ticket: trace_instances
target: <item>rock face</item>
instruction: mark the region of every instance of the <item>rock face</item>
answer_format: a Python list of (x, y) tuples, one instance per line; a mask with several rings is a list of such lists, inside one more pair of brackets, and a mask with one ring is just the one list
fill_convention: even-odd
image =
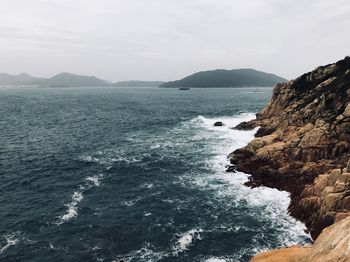
[(240, 125), (235, 128), (244, 129), (260, 126), (255, 139), (245, 147), (230, 154), (231, 163), (239, 170), (252, 175), (247, 184), (251, 186), (263, 185), (291, 192), (291, 202), (289, 209), (290, 214), (305, 223), (315, 240), (324, 228), (350, 215), (350, 94), (350, 57), (345, 58), (334, 64), (319, 67), (314, 70), (286, 83), (276, 85), (274, 89), (272, 99), (262, 111), (257, 115), (257, 119)]
[(294, 247), (279, 249), (262, 253), (253, 258), (251, 262), (305, 262), (345, 262), (350, 260), (350, 233), (349, 235), (350, 227), (350, 217), (349, 217), (323, 230), (322, 232), (313, 245), (308, 247)]

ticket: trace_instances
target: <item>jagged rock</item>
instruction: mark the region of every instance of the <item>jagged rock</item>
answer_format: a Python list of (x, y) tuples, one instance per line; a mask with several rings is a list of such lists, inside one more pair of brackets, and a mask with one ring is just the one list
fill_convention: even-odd
[(343, 113), (344, 117), (350, 117), (350, 104), (348, 104)]
[(272, 134), (275, 130), (274, 128), (270, 127), (260, 127), (257, 132), (256, 131), (255, 137), (261, 137)]
[(214, 123), (214, 126), (223, 126), (224, 125), (223, 122), (219, 121), (218, 121)]
[(226, 172), (231, 172), (235, 173), (236, 171), (236, 167), (234, 165), (230, 165), (226, 167)]
[(313, 71), (305, 74), (294, 80), (276, 85), (271, 99), (265, 108), (258, 114), (256, 120), (242, 123), (235, 128), (245, 130), (260, 126), (260, 130), (255, 139), (248, 144), (245, 148), (239, 149), (229, 155), (231, 162), (238, 170), (252, 175), (251, 180), (246, 183), (250, 186), (264, 185), (291, 192), (291, 202), (289, 208), (290, 214), (305, 223), (315, 240), (324, 228), (349, 215), (350, 205), (350, 144), (350, 72), (350, 58), (346, 57), (336, 63), (319, 67)]
[(254, 121), (244, 122), (246, 121), (242, 122), (233, 128), (233, 129), (240, 130), (250, 130), (256, 127), (256, 125)]

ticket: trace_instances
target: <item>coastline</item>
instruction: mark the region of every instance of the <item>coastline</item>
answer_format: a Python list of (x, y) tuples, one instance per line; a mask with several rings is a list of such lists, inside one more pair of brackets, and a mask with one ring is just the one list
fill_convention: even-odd
[[(275, 86), (272, 98), (265, 108), (257, 115), (257, 119), (239, 124), (236, 128), (244, 130), (260, 127), (253, 140), (245, 147), (237, 150), (229, 155), (230, 160), (237, 170), (251, 175), (250, 181), (245, 184), (251, 187), (265, 186), (287, 191), (291, 194), (291, 202), (288, 210), (291, 215), (305, 224), (317, 246), (318, 238), (325, 228), (334, 224), (333, 230), (337, 230), (339, 222), (350, 215), (350, 166), (348, 162), (349, 158), (350, 124), (350, 94), (348, 90), (350, 82), (350, 57), (346, 58), (335, 63), (317, 68), (313, 71), (305, 74), (294, 80)], [(322, 234), (322, 239), (328, 238)]]

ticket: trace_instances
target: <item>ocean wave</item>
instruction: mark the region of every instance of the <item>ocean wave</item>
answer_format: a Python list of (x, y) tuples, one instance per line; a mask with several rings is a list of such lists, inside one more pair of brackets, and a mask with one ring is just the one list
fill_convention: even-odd
[(93, 185), (98, 187), (99, 186), (101, 185), (101, 180), (103, 177), (103, 175), (102, 174), (98, 174), (100, 175), (90, 176), (86, 177), (85, 179), (90, 182), (94, 184)]
[(139, 196), (133, 199), (121, 202), (121, 205), (124, 206), (129, 207), (133, 206), (139, 201), (143, 199), (143, 198)]
[(270, 91), (244, 91), (240, 93), (245, 94), (259, 94), (266, 93), (270, 93)]
[[(201, 115), (200, 115), (193, 119), (189, 121), (189, 123), (200, 124), (204, 127), (208, 128), (212, 130), (225, 130), (229, 128), (233, 127), (244, 121), (249, 121), (255, 118), (255, 114), (253, 113), (243, 112), (245, 113), (241, 113), (234, 116), (212, 117), (205, 117)], [(224, 126), (214, 126), (214, 123), (219, 121), (223, 122)]]
[[(288, 206), (290, 202), (290, 198), (289, 193), (275, 189), (265, 187), (261, 187), (252, 189), (243, 185), (248, 179), (248, 175), (240, 172), (232, 173), (225, 172), (227, 166), (230, 164), (227, 155), (237, 149), (243, 147), (253, 139), (257, 128), (247, 131), (234, 130), (229, 128), (238, 124), (243, 121), (248, 121), (255, 118), (254, 114), (248, 113), (244, 113), (234, 117), (208, 118), (201, 116), (186, 122), (184, 128), (195, 128), (196, 132), (194, 135), (198, 140), (203, 140), (206, 142), (204, 151), (210, 152), (207, 158), (202, 159), (198, 159), (197, 166), (205, 167), (209, 172), (185, 174), (179, 177), (177, 183), (185, 187), (191, 187), (205, 191), (212, 195), (212, 199), (215, 203), (226, 210), (239, 207), (243, 204), (248, 206), (251, 212), (250, 216), (254, 216), (262, 226), (267, 225), (274, 228), (279, 233), (277, 237), (278, 241), (277, 245), (281, 246), (298, 244), (311, 237), (305, 231), (305, 225), (291, 217), (288, 213)], [(233, 228), (228, 225), (219, 225), (211, 230), (239, 231), (244, 229), (238, 228)], [(256, 252), (266, 249), (265, 245), (259, 245), (259, 241), (264, 238), (263, 233), (255, 235), (258, 248)], [(225, 125), (221, 127), (214, 127), (215, 121), (222, 121)], [(245, 253), (250, 254), (255, 251), (249, 250), (243, 250), (241, 255)]]
[(154, 184), (152, 183), (145, 183), (141, 185), (141, 189), (142, 188), (150, 189), (154, 187)]
[(4, 235), (2, 238), (7, 242), (3, 245), (5, 246), (0, 246), (0, 254), (4, 253), (6, 250), (12, 246), (16, 245), (20, 240), (20, 232), (16, 232), (14, 233), (10, 233), (12, 234)]
[(203, 261), (206, 262), (228, 262), (232, 260), (228, 260), (224, 258), (214, 257), (210, 257), (212, 258), (208, 258)]
[(161, 260), (169, 255), (168, 253), (155, 251), (155, 247), (153, 246), (148, 242), (146, 242), (143, 247), (137, 250), (132, 251), (125, 255), (121, 255), (116, 258), (115, 261), (119, 261), (119, 259), (122, 259), (127, 262), (141, 261), (156, 262)]
[(176, 255), (187, 250), (191, 244), (193, 244), (196, 240), (200, 240), (201, 238), (201, 233), (204, 231), (201, 229), (194, 228), (186, 232), (179, 235), (177, 236), (179, 237), (176, 243), (173, 248), (173, 254)]
[(131, 163), (141, 162), (143, 156), (139, 157), (137, 157), (121, 150), (115, 149), (107, 149), (102, 151), (98, 151), (95, 153), (83, 155), (79, 157), (79, 160), (85, 162), (92, 163), (96, 163), (103, 166), (108, 170), (109, 169), (114, 165), (112, 164), (119, 162), (123, 162), (127, 164), (133, 164)]
[(60, 219), (60, 223), (58, 224), (61, 224), (77, 216), (78, 214), (78, 206), (80, 202), (81, 202), (83, 198), (83, 194), (82, 190), (85, 188), (81, 187), (80, 191), (77, 191), (73, 192), (72, 197), (72, 201), (64, 206), (68, 207), (67, 208), (66, 214), (64, 214)]
[(78, 216), (78, 213), (79, 205), (84, 198), (84, 192), (94, 186), (98, 188), (101, 184), (100, 180), (103, 178), (103, 174), (99, 174), (99, 175), (92, 176), (88, 176), (85, 178), (85, 182), (83, 185), (79, 185), (77, 190), (72, 193), (71, 197), (71, 201), (64, 205), (67, 207), (66, 212), (65, 214), (59, 217), (59, 221), (55, 224), (60, 225)]

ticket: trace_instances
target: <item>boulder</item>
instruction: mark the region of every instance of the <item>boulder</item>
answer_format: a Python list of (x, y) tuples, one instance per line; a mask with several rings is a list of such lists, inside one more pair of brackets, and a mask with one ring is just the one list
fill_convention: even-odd
[(260, 127), (255, 135), (255, 137), (261, 137), (272, 134), (275, 130), (275, 128), (269, 127)]
[(223, 126), (224, 125), (223, 122), (219, 121), (218, 121), (214, 123), (214, 126)]
[(233, 128), (233, 129), (240, 130), (250, 130), (256, 127), (256, 123), (252, 121), (247, 122), (243, 121), (245, 122), (242, 122)]

